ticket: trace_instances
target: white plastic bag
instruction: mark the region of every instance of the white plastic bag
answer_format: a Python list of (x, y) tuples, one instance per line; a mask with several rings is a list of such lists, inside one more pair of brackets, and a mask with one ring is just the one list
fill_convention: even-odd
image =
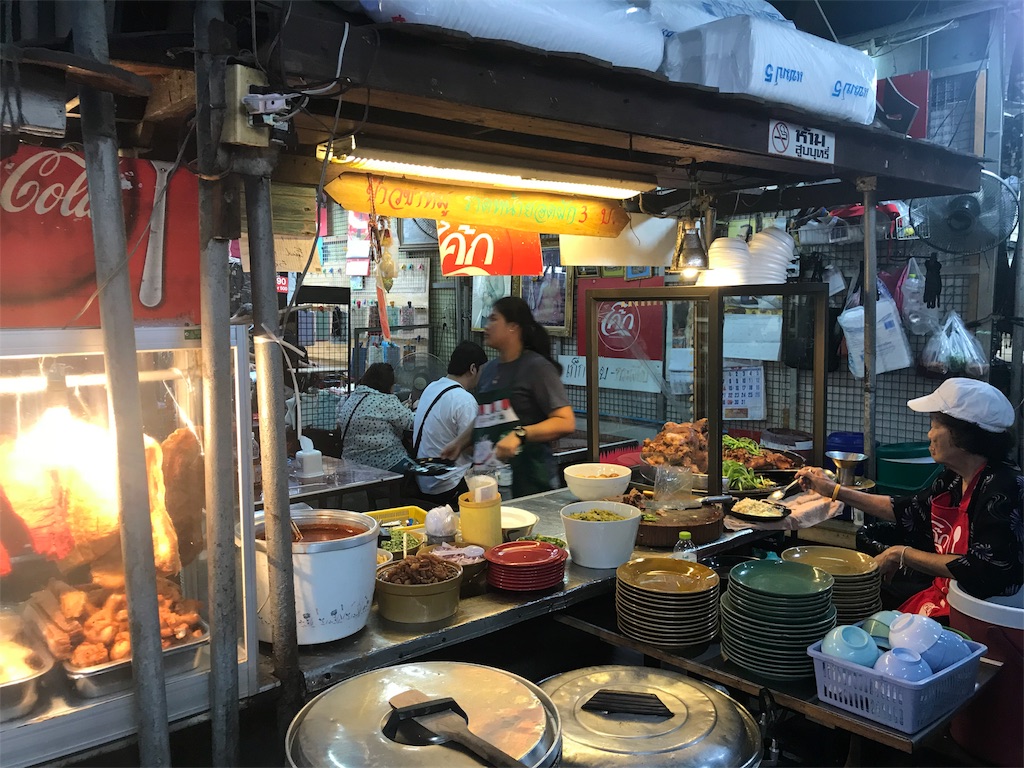
[(911, 333), (917, 335), (924, 335), (934, 333), (940, 329), (940, 311), (938, 307), (929, 308), (924, 300), (925, 288), (925, 272), (920, 267), (913, 256), (908, 262), (900, 277), (899, 284), (900, 311), (906, 328)]
[(920, 363), (921, 373), (928, 376), (943, 378), (954, 376), (962, 376), (974, 378), (984, 378), (989, 373), (989, 363), (983, 347), (977, 337), (967, 329), (959, 315), (954, 311), (950, 311), (941, 328), (936, 331), (928, 341), (921, 353)]
[[(896, 303), (883, 283), (877, 280), (875, 365), (876, 374), (911, 367), (913, 360), (908, 340), (903, 329)], [(864, 378), (864, 309), (859, 303), (859, 292), (853, 291), (848, 300), (846, 309), (840, 314), (838, 321), (843, 330), (849, 354), (848, 363), (851, 374), (857, 378)]]

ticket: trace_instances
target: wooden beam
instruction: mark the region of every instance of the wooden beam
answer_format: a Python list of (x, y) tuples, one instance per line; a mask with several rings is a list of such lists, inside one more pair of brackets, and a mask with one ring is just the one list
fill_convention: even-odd
[(195, 73), (191, 70), (174, 70), (156, 79), (152, 91), (146, 105), (143, 121), (152, 122), (183, 119), (196, 108)]

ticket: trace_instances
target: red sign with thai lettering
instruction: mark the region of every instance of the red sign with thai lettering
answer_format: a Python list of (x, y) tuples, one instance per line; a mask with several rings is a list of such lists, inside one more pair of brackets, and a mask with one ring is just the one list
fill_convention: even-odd
[[(598, 315), (598, 357), (660, 360), (664, 359), (664, 304), (660, 302), (642, 302), (604, 301), (599, 304)], [(621, 278), (577, 278), (577, 355), (585, 356), (588, 333), (586, 322), (586, 291), (596, 289), (623, 288), (628, 284)], [(628, 283), (629, 287), (659, 287), (664, 285), (664, 277), (660, 276)]]
[(543, 270), (540, 237), (537, 233), (523, 232), (495, 226), (469, 225), (446, 220), (438, 220), (437, 224), (442, 273), (446, 276), (507, 275), (538, 276)]
[[(0, 163), (0, 327), (13, 328), (47, 327), (99, 327), (99, 303), (95, 300), (79, 319), (73, 320), (96, 289), (96, 280), (90, 204), (84, 157), (78, 153), (21, 146), (16, 154)], [(195, 176), (182, 168), (170, 178), (165, 195), (157, 195), (172, 166), (138, 159), (123, 159), (119, 163), (128, 253), (133, 253), (128, 262), (135, 324), (199, 323), (198, 185)]]

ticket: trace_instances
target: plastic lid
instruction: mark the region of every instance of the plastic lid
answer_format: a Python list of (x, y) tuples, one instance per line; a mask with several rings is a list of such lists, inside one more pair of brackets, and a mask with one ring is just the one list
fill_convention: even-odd
[(692, 536), (690, 531), (680, 531), (678, 535), (679, 540), (683, 541), (687, 541), (691, 540)]

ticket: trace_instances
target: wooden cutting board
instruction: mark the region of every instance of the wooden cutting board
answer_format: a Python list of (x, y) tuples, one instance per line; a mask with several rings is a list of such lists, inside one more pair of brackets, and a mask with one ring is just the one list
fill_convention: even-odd
[(637, 544), (654, 547), (673, 547), (678, 540), (678, 535), (682, 530), (690, 531), (694, 544), (701, 545), (718, 540), (722, 536), (724, 514), (721, 505), (709, 505), (698, 509), (678, 510), (645, 510), (646, 513), (655, 514), (658, 519), (653, 522), (641, 521), (637, 537)]

